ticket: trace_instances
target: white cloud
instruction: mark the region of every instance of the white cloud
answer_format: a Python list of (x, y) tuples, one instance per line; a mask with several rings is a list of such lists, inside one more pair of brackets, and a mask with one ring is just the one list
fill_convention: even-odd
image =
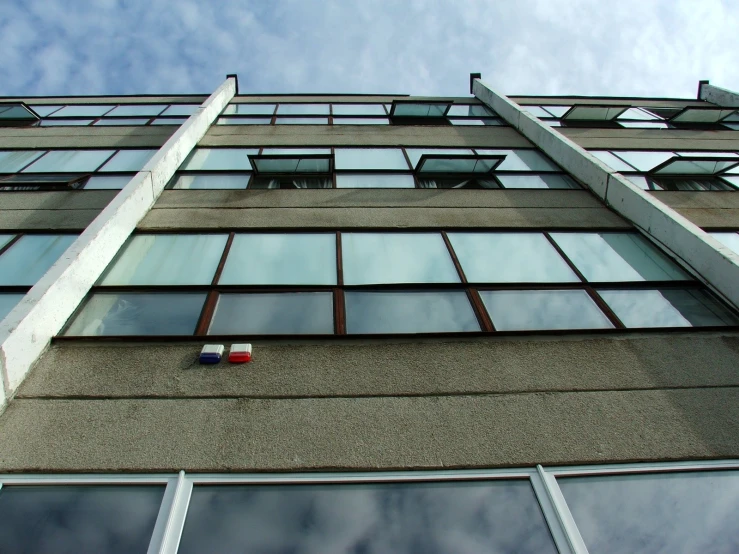
[(282, 0), (268, 3), (257, 0), (223, 0), (217, 3), (194, 0), (110, 0), (94, 3), (28, 0), (4, 6), (0, 29), (4, 50), (0, 62), (0, 95), (155, 93), (209, 93), (229, 73), (239, 73), (242, 92), (390, 92), (416, 94), (467, 95), (469, 72), (481, 71), (485, 81), (508, 94), (586, 94), (674, 96), (694, 97), (698, 79), (709, 78), (716, 85), (739, 90), (739, 66), (735, 54), (739, 49), (739, 6), (732, 1), (710, 0), (627, 0), (606, 4), (599, 0), (431, 1)]

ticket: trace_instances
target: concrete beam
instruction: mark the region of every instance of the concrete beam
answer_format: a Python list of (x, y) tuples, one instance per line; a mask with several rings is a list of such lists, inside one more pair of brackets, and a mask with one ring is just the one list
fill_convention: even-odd
[(710, 85), (708, 81), (700, 81), (699, 85), (698, 98), (705, 101), (710, 102), (719, 106), (732, 107), (739, 108), (739, 93), (735, 92), (712, 85)]
[(0, 324), (0, 369), (4, 383), (0, 395), (0, 410), (4, 407), (35, 362), (48, 346), (52, 337), (58, 333), (140, 221), (146, 215), (178, 167), (204, 135), (212, 123), (235, 94), (236, 87), (234, 78), (228, 78), (175, 133), (93, 221), (79, 237)]
[(674, 210), (653, 197), (556, 130), (543, 123), (506, 97), (486, 85), (479, 79), (474, 79), (473, 90), (476, 97), (491, 108), (567, 171), (581, 181), (607, 205), (685, 263), (687, 267), (691, 268), (730, 302), (739, 307), (739, 256)]

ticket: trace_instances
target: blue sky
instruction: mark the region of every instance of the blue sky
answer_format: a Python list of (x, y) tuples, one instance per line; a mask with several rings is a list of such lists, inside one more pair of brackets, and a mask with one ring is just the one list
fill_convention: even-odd
[(238, 73), (241, 93), (350, 92), (467, 95), (469, 72), (481, 72), (485, 81), (506, 94), (584, 94), (695, 97), (698, 79), (710, 79), (713, 84), (739, 91), (739, 1), (735, 0), (382, 0), (62, 0), (5, 0), (0, 11), (0, 36), (4, 42), (0, 62), (0, 95), (210, 93), (228, 73)]

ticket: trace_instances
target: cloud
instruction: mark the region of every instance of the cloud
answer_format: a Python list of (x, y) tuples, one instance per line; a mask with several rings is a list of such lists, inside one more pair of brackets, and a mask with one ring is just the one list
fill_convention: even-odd
[(594, 0), (531, 0), (491, 2), (484, 0), (375, 1), (319, 0), (223, 0), (217, 3), (194, 0), (111, 0), (92, 2), (16, 0), (4, 6), (0, 27), (4, 50), (0, 62), (0, 95), (208, 93), (229, 73), (238, 73), (242, 91), (252, 93), (345, 92), (467, 95), (469, 72), (481, 71), (485, 81), (507, 94), (584, 94), (694, 97), (698, 79), (708, 78), (719, 86), (739, 90), (739, 68), (735, 53), (739, 48), (739, 10), (733, 0), (661, 0), (649, 2), (626, 0), (606, 5)]

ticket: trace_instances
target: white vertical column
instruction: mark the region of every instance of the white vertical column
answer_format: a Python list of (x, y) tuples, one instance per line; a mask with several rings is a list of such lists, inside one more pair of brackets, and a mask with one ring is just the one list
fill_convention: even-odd
[(171, 137), (95, 219), (4, 320), (0, 328), (0, 368), (4, 384), (0, 392), (0, 410), (4, 406), (27, 374), (32, 365), (47, 347), (52, 337), (57, 334), (138, 224), (150, 209), (179, 166), (205, 134), (212, 123), (235, 94), (237, 89), (236, 78), (231, 75)]
[(739, 108), (739, 93), (738, 93), (712, 85), (710, 85), (708, 81), (700, 81), (699, 86), (698, 99), (710, 102), (719, 106)]
[(735, 306), (739, 306), (739, 255), (715, 239), (677, 212), (631, 182), (572, 141), (527, 112), (518, 105), (475, 78), (473, 82), (473, 93), (481, 101), (490, 107), (528, 139), (567, 171), (581, 181), (608, 206), (681, 259)]

